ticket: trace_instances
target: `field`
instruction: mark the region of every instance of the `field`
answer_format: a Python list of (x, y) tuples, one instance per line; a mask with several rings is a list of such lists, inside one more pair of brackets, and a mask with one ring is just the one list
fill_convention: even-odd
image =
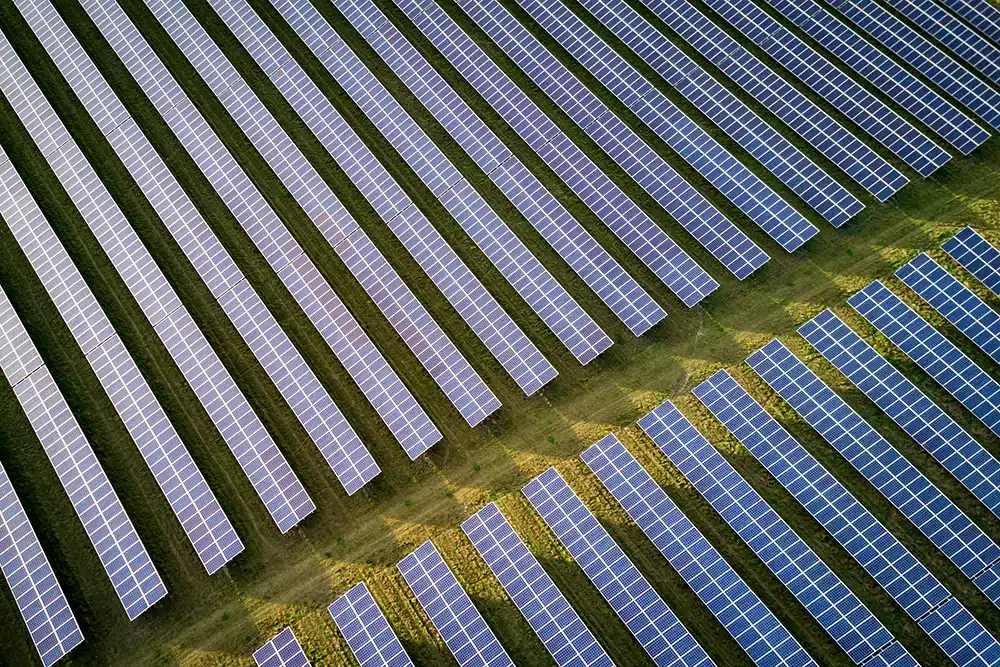
[[(558, 180), (409, 26), (407, 32), (459, 90), (585, 225), (669, 312), (668, 320), (637, 340), (626, 330), (473, 166), (326, 0), (316, 3), (382, 78), (554, 274), (617, 342), (611, 350), (585, 368), (579, 366), (452, 222), (412, 172), (264, 0), (251, 2), (460, 254), (559, 370), (561, 376), (531, 399), (522, 395), (254, 64), (204, 0), (189, 0), (191, 8), (505, 405), (480, 428), (467, 427), (140, 1), (122, 3), (446, 436), (417, 462), (410, 462), (75, 0), (54, 3), (372, 451), (384, 473), (353, 497), (347, 497), (320, 455), (18, 13), (11, 0), (0, 0), (0, 24), (263, 420), (318, 505), (318, 510), (290, 534), (280, 535), (230, 453), (6, 100), (0, 99), (0, 144), (14, 162), (149, 381), (243, 539), (247, 552), (209, 579), (91, 370), (6, 226), (0, 225), (0, 284), (19, 312), (96, 451), (167, 584), (169, 597), (130, 625), (85, 534), (11, 391), (0, 391), (0, 455), (87, 636), (65, 665), (250, 665), (252, 650), (290, 623), (315, 665), (354, 664), (325, 607), (357, 581), (366, 581), (417, 665), (454, 664), (394, 564), (426, 539), (432, 538), (518, 666), (552, 665), (551, 659), (458, 527), (463, 519), (494, 499), (620, 666), (652, 663), (520, 493), (521, 485), (554, 464), (720, 665), (750, 665), (749, 660), (577, 457), (583, 449), (610, 431), (617, 435), (822, 665), (847, 666), (851, 662), (636, 427), (635, 421), (666, 398), (673, 400), (925, 666), (946, 663), (945, 655), (689, 393), (693, 386), (719, 368), (728, 368), (993, 631), (1000, 634), (1000, 612), (905, 519), (742, 363), (747, 356), (775, 336), (780, 337), (998, 542), (1000, 522), (796, 335), (795, 327), (826, 307), (834, 309), (999, 457), (1000, 441), (844, 304), (847, 296), (879, 277), (988, 370), (997, 366), (891, 276), (896, 266), (927, 250), (997, 309), (1000, 303), (938, 250), (941, 242), (967, 224), (1000, 245), (1000, 143), (994, 138), (970, 157), (958, 157), (925, 182), (908, 170), (913, 183), (887, 205), (862, 196), (868, 208), (840, 231), (816, 219), (822, 233), (792, 256), (784, 252), (661, 144), (662, 154), (773, 256), (771, 262), (743, 283), (736, 281), (536, 90), (531, 94), (586, 151), (722, 284), (718, 292), (688, 311)], [(33, 665), (38, 661), (8, 588), (0, 585), (0, 664)], [(695, 109), (670, 89), (670, 98), (709, 128)], [(795, 197), (755, 164), (751, 166), (792, 201)], [(804, 151), (835, 172), (814, 150), (795, 138)], [(508, 61), (501, 62), (520, 84), (527, 82)], [(716, 130), (715, 138), (740, 155), (733, 142)], [(639, 127), (607, 93), (603, 99)], [(399, 12), (380, 2), (402, 27)]]

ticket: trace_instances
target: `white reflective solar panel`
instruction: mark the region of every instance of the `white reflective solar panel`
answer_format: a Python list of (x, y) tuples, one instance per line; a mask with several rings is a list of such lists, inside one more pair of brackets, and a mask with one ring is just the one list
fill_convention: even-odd
[(992, 245), (983, 237), (970, 227), (965, 227), (941, 246), (950, 256), (990, 289), (995, 295), (1000, 296), (1000, 251)]
[(310, 664), (290, 627), (287, 627), (254, 652), (254, 659), (258, 667), (310, 667)]
[(412, 663), (385, 617), (375, 602), (364, 582), (361, 582), (331, 604), (328, 610), (347, 642), (353, 654), (362, 667), (412, 667)]

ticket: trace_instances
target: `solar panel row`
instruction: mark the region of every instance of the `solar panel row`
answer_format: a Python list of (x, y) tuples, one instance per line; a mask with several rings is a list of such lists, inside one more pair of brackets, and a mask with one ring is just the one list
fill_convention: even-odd
[(698, 241), (741, 281), (769, 260), (768, 255), (687, 182), (658, 154), (588, 89), (500, 4), (495, 0), (460, 0), (459, 4), (506, 53), (574, 122)]
[(361, 667), (412, 667), (412, 663), (385, 617), (375, 602), (364, 582), (361, 582), (331, 604), (328, 610), (346, 640), (348, 645)]
[(944, 4), (984, 34), (992, 38), (996, 43), (1000, 44), (1000, 10), (985, 0), (942, 0)]
[(310, 663), (304, 654), (295, 636), (290, 627), (287, 627), (253, 653), (257, 667), (310, 667)]
[(392, 368), (256, 187), (174, 79), (129, 18), (113, 0), (83, 0), (83, 6), (156, 107), (161, 115), (312, 323), (410, 457), (415, 458), (443, 437)]
[(521, 137), (577, 194), (626, 245), (690, 308), (718, 287), (717, 283), (655, 223), (571, 140), (554, 123), (479, 47), (436, 3), (399, 0), (397, 4), (434, 45)]
[(1000, 296), (1000, 251), (970, 227), (965, 227), (941, 246), (951, 257), (991, 290), (995, 295)]

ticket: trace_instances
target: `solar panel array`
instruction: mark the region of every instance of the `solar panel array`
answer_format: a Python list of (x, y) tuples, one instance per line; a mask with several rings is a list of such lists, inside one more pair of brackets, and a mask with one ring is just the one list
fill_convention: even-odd
[[(581, 3), (667, 81), (834, 226), (840, 226), (864, 208), (863, 204), (698, 64), (634, 9), (621, 0), (585, 0)], [(692, 5), (682, 0), (649, 0), (646, 4), (670, 27), (740, 86), (879, 200), (885, 201), (909, 181), (906, 177), (743, 47)]]
[(818, 229), (694, 122), (563, 4), (523, 0), (519, 4), (575, 58), (649, 127), (787, 251), (792, 252), (817, 233)]
[(985, 0), (941, 0), (945, 5), (975, 27), (982, 33), (992, 38), (996, 43), (1000, 43), (1000, 10)]
[(1000, 462), (859, 336), (830, 311), (826, 310), (799, 328), (800, 334), (869, 398), (993, 512), (1000, 517), (1000, 490), (994, 480), (1000, 478)]
[(590, 667), (615, 667), (613, 662), (534, 556), (513, 530), (494, 502), (462, 522), (462, 528), (486, 563), (560, 667), (583, 665)]
[[(4, 468), (0, 464), (0, 566), (43, 664), (47, 667), (55, 663), (83, 641), (83, 635), (63, 592)], [(0, 320), (10, 316), (9, 305), (5, 294), (0, 293)], [(6, 338), (8, 326), (0, 323), (1, 335)]]
[(612, 344), (611, 339), (582, 308), (472, 186), (363, 62), (346, 44), (311, 3), (276, 0), (273, 4), (349, 95), (451, 214), (453, 218), (548, 327), (582, 364), (589, 363)]
[(360, 582), (329, 606), (329, 612), (346, 640), (354, 656), (362, 667), (412, 667), (412, 662), (406, 653), (384, 615), (378, 607), (364, 582)]
[(550, 467), (521, 490), (618, 615), (657, 665), (709, 666), (714, 664), (699, 644), (578, 497), (554, 468)]
[[(87, 534), (129, 618), (133, 620), (166, 595), (167, 591), (152, 561), (94, 452), (6, 295), (0, 290), (0, 365)], [(58, 588), (50, 588), (52, 617), (59, 613)], [(0, 36), (0, 54), (6, 63), (9, 44), (5, 37)], [(64, 641), (74, 642), (69, 631)]]
[(457, 661), (463, 667), (513, 667), (513, 663), (432, 542), (428, 540), (398, 563), (399, 570)]
[(459, 0), (459, 4), (469, 15), (542, 90), (601, 148), (736, 277), (742, 280), (768, 261), (768, 255), (685, 180), (659, 155), (562, 64), (496, 0)]
[(995, 361), (1000, 363), (1000, 315), (924, 252), (906, 264), (898, 269), (894, 274), (985, 352)]
[(82, 4), (178, 138), (262, 254), (411, 458), (415, 458), (441, 438), (440, 433), (367, 335), (258, 190), (174, 79), (124, 12), (113, 0), (84, 0)]
[(1000, 251), (970, 227), (965, 227), (941, 246), (951, 257), (991, 290), (995, 295), (1000, 296)]
[(894, 641), (891, 634), (835, 574), (671, 403), (667, 401), (641, 419), (639, 425), (698, 491), (716, 510), (849, 656), (857, 663)]
[(954, 344), (929, 324), (877, 279), (848, 299), (848, 303), (885, 335), (909, 357), (946, 389), (964, 406), (995, 433), (1000, 434), (1000, 384), (970, 359)]
[(310, 667), (310, 664), (290, 627), (287, 627), (253, 653), (257, 667)]
[(581, 457), (584, 461), (702, 601), (758, 666), (777, 665), (804, 667), (816, 664), (790, 633), (673, 502), (662, 489), (613, 434), (609, 434), (583, 452)]
[(479, 47), (436, 3), (398, 0), (397, 4), (438, 49), (521, 137), (574, 191), (629, 248), (639, 258), (688, 306), (693, 306), (718, 287), (717, 283), (655, 223), (571, 140), (557, 126)]

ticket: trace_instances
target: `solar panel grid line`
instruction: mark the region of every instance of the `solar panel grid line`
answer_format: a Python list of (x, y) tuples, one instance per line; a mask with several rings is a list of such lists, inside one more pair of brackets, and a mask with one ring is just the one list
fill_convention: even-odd
[(310, 163), (182, 2), (175, 0), (149, 0), (146, 4), (191, 64), (196, 69), (243, 131), (406, 344), (470, 426), (475, 426), (501, 406), (500, 402), (479, 375), (397, 273)]
[(423, 33), (499, 114), (577, 194), (600, 218), (609, 229), (690, 308), (718, 287), (717, 283), (661, 229), (602, 171), (556, 125), (478, 46), (436, 3), (405, 0), (396, 3)]
[(362, 667), (412, 667), (413, 663), (404, 650), (398, 638), (378, 606), (364, 582), (360, 582), (330, 605), (328, 610), (334, 621), (344, 636), (352, 653)]
[(816, 664), (790, 633), (673, 502), (649, 474), (613, 434), (609, 434), (583, 452), (581, 458), (717, 619), (758, 666), (779, 665), (804, 667)]
[(908, 461), (784, 345), (775, 339), (749, 357), (746, 362), (763, 379), (923, 533), (931, 542), (969, 578), (973, 579), (1000, 558), (1000, 547), (912, 464)]
[(310, 667), (310, 663), (306, 657), (298, 641), (290, 627), (287, 627), (253, 653), (253, 657), (258, 667)]
[(463, 667), (513, 667), (514, 664), (437, 549), (432, 541), (428, 540), (400, 561), (397, 567), (458, 663)]
[(549, 97), (607, 154), (731, 272), (742, 281), (770, 258), (761, 249), (678, 174), (673, 168), (591, 92), (500, 4), (494, 0), (461, 0), (459, 5)]
[(5, 469), (0, 464), (0, 566), (43, 665), (49, 667), (82, 643), (84, 637), (71, 608), (25, 512), (23, 505), (17, 496)]
[(876, 280), (849, 298), (848, 303), (960, 402), (967, 409), (996, 434), (1000, 435), (1000, 384), (967, 356), (954, 344), (928, 323), (880, 281)]
[(826, 310), (801, 326), (797, 332), (839, 370), (918, 444), (927, 451), (993, 513), (1000, 516), (1000, 489), (994, 480), (1000, 479), (1000, 462), (859, 336), (830, 311)]
[(926, 253), (922, 253), (895, 271), (895, 275), (996, 362), (1000, 364), (1000, 315), (972, 291), (966, 287)]
[(215, 0), (212, 6), (261, 67), (269, 69), (268, 77), (361, 192), (446, 298), (525, 393), (531, 395), (556, 376), (556, 370), (524, 333), (429, 221), (300, 66), (248, 4), (240, 0)]
[(766, 0), (769, 4), (787, 19), (887, 96), (916, 117), (963, 154), (969, 154), (989, 137), (989, 133), (974, 120), (851, 28), (814, 0)]
[(982, 236), (970, 227), (965, 227), (954, 236), (943, 243), (942, 248), (953, 259), (992, 291), (995, 295), (1000, 296), (1000, 251), (996, 248)]
[(495, 503), (491, 502), (462, 523), (461, 527), (478, 552), (543, 644), (560, 667), (614, 667), (614, 663), (586, 625), (505, 518)]
[(859, 599), (704, 437), (671, 402), (667, 401), (639, 420), (640, 427), (725, 521), (754, 552), (853, 661), (858, 664), (894, 642), (892, 635)]
[(983, 34), (991, 38), (994, 43), (1000, 44), (1000, 10), (985, 0), (942, 0), (945, 5), (976, 28)]
[(834, 0), (830, 3), (860, 28), (868, 33), (888, 49), (985, 121), (995, 129), (1000, 130), (1000, 91), (994, 90), (985, 82), (949, 56), (921, 34), (882, 7), (869, 0)]
[[(584, 0), (581, 4), (649, 65), (770, 171), (833, 225), (839, 227), (864, 208), (862, 203), (679, 48), (634, 9), (621, 0)], [(880, 201), (885, 201), (908, 182), (907, 178), (759, 60), (688, 3), (648, 1), (647, 6), (739, 85)]]
[(707, 4), (717, 13), (829, 103), (899, 157), (922, 176), (927, 177), (950, 159), (951, 155), (897, 113), (880, 99), (856, 82), (837, 66), (768, 14), (751, 0), (709, 0)]

